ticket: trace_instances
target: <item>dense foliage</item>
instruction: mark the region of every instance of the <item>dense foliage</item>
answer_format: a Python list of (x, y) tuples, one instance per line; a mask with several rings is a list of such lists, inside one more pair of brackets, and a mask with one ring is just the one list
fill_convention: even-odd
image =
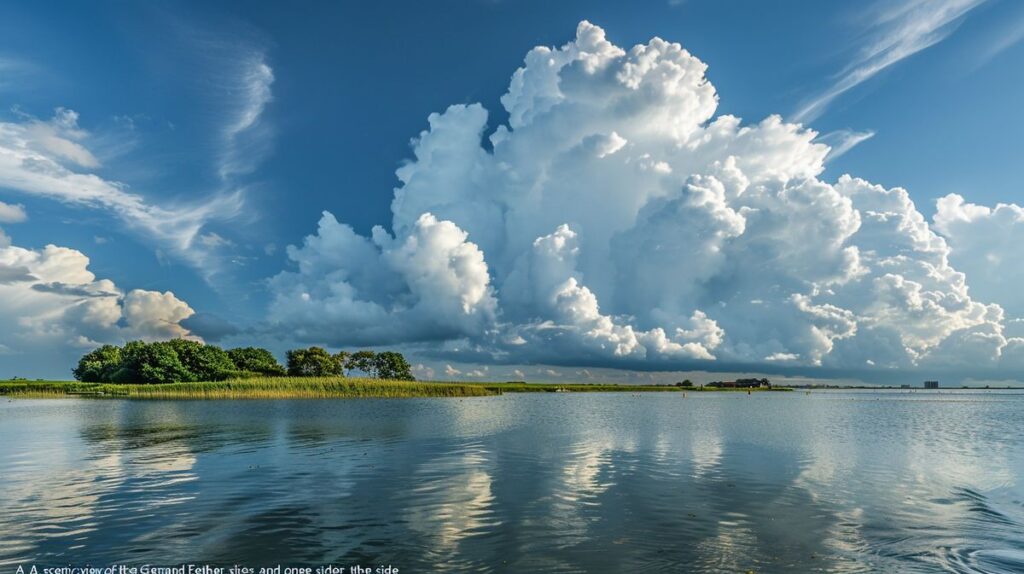
[(81, 358), (77, 367), (73, 370), (73, 374), (76, 379), (85, 382), (103, 382), (112, 380), (112, 375), (121, 364), (121, 349), (113, 345), (104, 345), (86, 354)]
[(401, 353), (387, 351), (375, 354), (373, 361), (374, 376), (384, 379), (401, 380), (415, 380), (411, 372), (411, 366)]
[(269, 350), (254, 347), (234, 348), (226, 351), (216, 346), (183, 339), (175, 339), (170, 341), (156, 342), (131, 341), (121, 347), (106, 344), (84, 355), (72, 372), (77, 380), (90, 383), (146, 384), (188, 382), (211, 382), (237, 378), (294, 376), (309, 377), (344, 377), (347, 370), (359, 371), (370, 377), (385, 379), (414, 381), (410, 365), (401, 353), (364, 351), (352, 353), (341, 351), (333, 355), (319, 346), (287, 351), (287, 369), (280, 364)]
[(122, 358), (119, 366), (112, 374), (110, 380), (105, 382), (151, 384), (198, 380), (195, 375), (186, 368), (179, 357), (175, 346), (168, 342), (146, 343), (142, 341), (131, 341), (126, 344), (121, 352)]
[(306, 349), (288, 350), (287, 355), (287, 375), (292, 376), (344, 376), (344, 358), (339, 355), (332, 355), (322, 348), (313, 346)]
[(267, 376), (283, 376), (286, 372), (273, 355), (267, 349), (252, 347), (239, 348), (231, 349), (226, 352), (228, 356), (238, 370), (247, 372), (256, 373)]

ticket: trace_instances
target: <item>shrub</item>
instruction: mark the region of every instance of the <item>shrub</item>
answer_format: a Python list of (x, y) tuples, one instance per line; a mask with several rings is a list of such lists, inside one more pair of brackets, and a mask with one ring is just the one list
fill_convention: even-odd
[(343, 365), (337, 356), (333, 356), (321, 347), (310, 347), (306, 349), (295, 349), (287, 352), (287, 375), (292, 376), (344, 376)]
[(122, 360), (119, 368), (113, 373), (111, 382), (149, 384), (180, 382), (195, 380), (192, 374), (182, 363), (179, 358), (174, 345), (168, 342), (162, 342), (146, 343), (142, 341), (132, 341), (127, 343), (122, 351)]
[(245, 371), (270, 376), (282, 376), (286, 373), (285, 368), (281, 366), (273, 355), (267, 349), (252, 347), (230, 349), (227, 352), (228, 356), (238, 371)]
[(372, 361), (374, 371), (377, 377), (385, 379), (414, 381), (415, 379), (411, 372), (411, 366), (401, 353), (387, 351), (376, 354)]
[(122, 359), (121, 349), (113, 345), (104, 345), (86, 354), (81, 358), (76, 368), (71, 371), (77, 380), (85, 382), (109, 382), (113, 374), (119, 367)]
[(371, 377), (376, 377), (374, 360), (377, 354), (372, 351), (368, 350), (361, 350), (349, 355), (345, 364), (345, 368), (349, 370), (357, 370), (362, 372)]
[(190, 373), (189, 380), (200, 381), (217, 381), (229, 378), (236, 367), (226, 352), (219, 347), (212, 345), (207, 345), (194, 341), (183, 339), (174, 339), (167, 342), (176, 352), (179, 360), (186, 370)]

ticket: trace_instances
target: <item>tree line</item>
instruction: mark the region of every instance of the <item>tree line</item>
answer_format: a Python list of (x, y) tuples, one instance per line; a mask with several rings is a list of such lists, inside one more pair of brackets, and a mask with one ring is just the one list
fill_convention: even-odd
[(233, 378), (247, 378), (263, 376), (345, 376), (353, 371), (359, 371), (369, 377), (399, 380), (415, 380), (411, 372), (411, 366), (401, 353), (389, 351), (379, 352), (364, 350), (350, 353), (343, 351), (333, 354), (320, 347), (289, 350), (287, 354), (287, 366), (282, 366), (270, 351), (255, 347), (244, 347), (225, 350), (220, 347), (183, 339), (156, 342), (132, 341), (122, 346), (104, 345), (84, 355), (72, 371), (77, 380), (85, 382), (150, 384), (182, 382), (217, 381)]

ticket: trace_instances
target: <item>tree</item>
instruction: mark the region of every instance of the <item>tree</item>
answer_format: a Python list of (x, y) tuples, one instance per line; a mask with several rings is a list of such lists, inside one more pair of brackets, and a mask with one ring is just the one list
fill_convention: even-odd
[(235, 348), (227, 351), (228, 356), (232, 362), (236, 370), (262, 374), (268, 376), (282, 376), (286, 374), (285, 368), (280, 365), (275, 357), (267, 349), (252, 347), (246, 347), (244, 348)]
[(131, 341), (125, 345), (122, 351), (122, 360), (120, 366), (112, 375), (112, 382), (149, 384), (181, 382), (194, 380), (191, 373), (181, 362), (173, 345), (167, 342), (146, 343), (142, 341)]
[(348, 363), (351, 353), (344, 351), (340, 351), (333, 356), (334, 358), (342, 367), (343, 374), (348, 367)]
[(226, 352), (219, 347), (212, 345), (207, 345), (194, 341), (183, 339), (174, 339), (167, 342), (176, 352), (181, 363), (190, 374), (189, 380), (200, 381), (214, 381), (223, 380), (230, 377), (235, 372), (235, 366)]
[(373, 370), (377, 376), (384, 379), (399, 380), (407, 380), (411, 381), (416, 379), (411, 372), (411, 366), (401, 353), (393, 352), (385, 352), (377, 353), (372, 360)]
[(693, 383), (689, 379), (685, 379), (685, 380), (675, 383), (676, 388), (677, 387), (692, 387)]
[(310, 347), (306, 349), (295, 349), (287, 352), (287, 375), (292, 376), (344, 376), (343, 365), (336, 357), (331, 355), (321, 347)]
[(371, 377), (376, 377), (375, 366), (375, 360), (376, 353), (369, 350), (361, 350), (352, 354), (348, 359), (345, 366), (348, 370), (357, 370), (362, 372)]
[(112, 375), (120, 365), (122, 358), (121, 349), (113, 345), (104, 345), (86, 354), (81, 358), (76, 368), (72, 370), (74, 376), (77, 380), (85, 382), (110, 382)]

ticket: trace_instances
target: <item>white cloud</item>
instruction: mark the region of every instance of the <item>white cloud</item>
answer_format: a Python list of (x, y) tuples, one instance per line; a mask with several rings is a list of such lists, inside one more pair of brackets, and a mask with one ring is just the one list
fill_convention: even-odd
[(21, 204), (10, 204), (0, 201), (0, 223), (19, 223), (27, 220), (27, 214)]
[(272, 100), (271, 86), (274, 80), (273, 69), (266, 63), (263, 51), (252, 51), (236, 57), (235, 69), (230, 73), (232, 84), (227, 88), (230, 92), (239, 94), (238, 101), (233, 104), (234, 109), (231, 120), (224, 126), (222, 135), (223, 139), (223, 149), (220, 160), (219, 173), (221, 179), (226, 181), (236, 176), (251, 172), (269, 151), (270, 143), (270, 127), (262, 119), (266, 107)]
[(45, 123), (30, 117), (21, 122), (0, 122), (0, 187), (25, 194), (53, 199), (68, 204), (111, 211), (129, 227), (138, 230), (179, 257), (198, 266), (207, 261), (208, 252), (194, 241), (207, 221), (229, 218), (237, 214), (241, 207), (241, 193), (224, 194), (196, 203), (158, 206), (150, 203), (141, 195), (131, 192), (125, 185), (79, 169), (98, 166), (98, 161), (82, 143), (89, 136), (78, 125), (78, 114), (59, 107), (53, 118)]
[(837, 130), (820, 136), (817, 141), (829, 146), (830, 150), (825, 159), (826, 164), (840, 157), (845, 154), (856, 146), (874, 137), (875, 132), (871, 130), (859, 131), (846, 129), (842, 130)]
[(292, 335), (301, 340), (370, 345), (388, 342), (450, 339), (465, 336), (479, 336), (493, 323), (496, 306), (484, 257), (476, 245), (466, 240), (466, 233), (449, 221), (440, 221), (427, 212), (418, 218), (408, 235), (395, 238), (379, 227), (374, 229), (372, 240), (359, 236), (349, 226), (338, 223), (334, 216), (326, 212), (321, 219), (317, 235), (307, 237), (303, 247), (288, 247), (288, 258), (298, 265), (298, 272), (283, 272), (269, 282), (275, 295), (269, 317), (270, 321), (291, 331)]
[(8, 55), (0, 54), (0, 92), (13, 89), (24, 88), (30, 77), (38, 71), (35, 65), (24, 59), (12, 57)]
[(979, 51), (974, 65), (974, 69), (980, 68), (1007, 50), (1024, 40), (1024, 14), (1018, 11), (1015, 18), (1010, 19), (1002, 24), (1001, 28), (987, 37), (989, 43), (984, 49)]
[(0, 229), (0, 323), (8, 327), (0, 330), (0, 347), (7, 349), (2, 365), (19, 364), (19, 357), (50, 353), (61, 363), (71, 360), (85, 350), (103, 343), (120, 343), (132, 339), (153, 340), (192, 336), (179, 322), (194, 314), (192, 309), (172, 293), (135, 289), (125, 293), (110, 280), (97, 278), (88, 268), (90, 259), (77, 250), (52, 245), (36, 250), (13, 246)]
[(1024, 266), (1021, 262), (1021, 247), (1024, 243), (1024, 207), (1012, 204), (999, 204), (992, 208), (967, 202), (962, 196), (951, 194), (938, 200), (933, 226), (948, 240), (951, 249), (950, 258), (957, 268), (965, 272), (971, 285), (971, 293), (983, 299), (999, 302), (1012, 318), (1024, 317), (1024, 292), (1019, 287), (1024, 281)]
[(833, 84), (803, 104), (793, 117), (794, 121), (807, 123), (820, 116), (836, 98), (899, 62), (943, 40), (951, 34), (967, 13), (988, 0), (902, 0), (898, 2), (879, 2), (870, 13), (870, 22), (859, 52), (837, 76)]
[(368, 239), (325, 213), (316, 234), (287, 252), (296, 269), (272, 278), (271, 322), (299, 339), (340, 345), (433, 342), (433, 353), (459, 361), (611, 366), (646, 369), (703, 368), (732, 369), (768, 364), (815, 369), (910, 368), (954, 364), (997, 367), (1016, 342), (1005, 334), (1001, 307), (976, 301), (965, 276), (950, 264), (950, 246), (930, 228), (905, 190), (883, 188), (847, 175), (832, 183), (818, 180), (831, 151), (813, 132), (774, 116), (750, 125), (733, 116), (715, 116), (717, 94), (704, 75), (706, 66), (679, 46), (657, 39), (626, 51), (609, 43), (601, 29), (584, 21), (574, 41), (558, 49), (532, 49), (502, 100), (510, 120), (491, 134), (492, 152), (481, 146), (488, 115), (481, 105), (457, 105), (429, 117), (429, 128), (414, 141), (414, 159), (399, 169), (390, 234), (378, 227)]

